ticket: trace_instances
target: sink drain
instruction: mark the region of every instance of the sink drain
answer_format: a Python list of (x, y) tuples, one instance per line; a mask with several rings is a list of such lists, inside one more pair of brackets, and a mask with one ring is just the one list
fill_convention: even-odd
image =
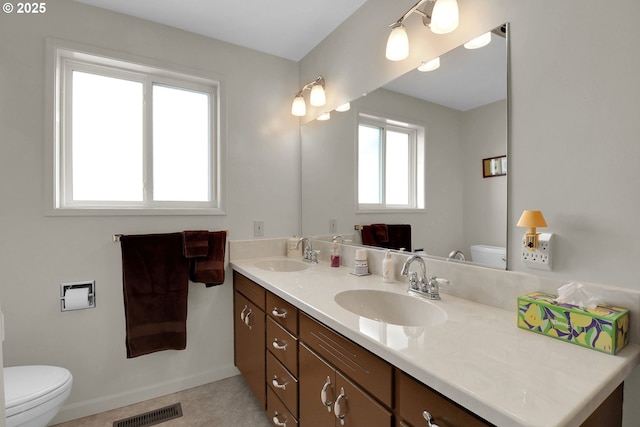
[(161, 408), (145, 413), (114, 422), (112, 427), (144, 427), (159, 424), (172, 419), (182, 417), (182, 410), (180, 402), (172, 405)]

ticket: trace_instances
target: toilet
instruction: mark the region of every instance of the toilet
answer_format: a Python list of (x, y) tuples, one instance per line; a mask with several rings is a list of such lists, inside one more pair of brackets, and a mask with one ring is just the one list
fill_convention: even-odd
[(4, 368), (6, 427), (44, 427), (55, 417), (70, 393), (73, 379), (71, 373), (66, 369), (60, 367), (32, 365), (34, 366), (20, 366)]
[(495, 268), (506, 269), (506, 248), (502, 247), (486, 245), (471, 245), (471, 261), (476, 263)]

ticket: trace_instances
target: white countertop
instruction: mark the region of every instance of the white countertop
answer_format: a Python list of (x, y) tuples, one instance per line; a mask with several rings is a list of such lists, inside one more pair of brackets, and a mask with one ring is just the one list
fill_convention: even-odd
[(484, 305), (441, 293), (442, 300), (433, 302), (446, 311), (447, 319), (444, 323), (428, 326), (421, 330), (386, 324), (358, 316), (338, 305), (333, 298), (338, 292), (354, 289), (373, 289), (406, 294), (407, 283), (383, 283), (380, 276), (373, 275), (360, 277), (351, 274), (351, 267), (332, 268), (326, 263), (320, 263), (300, 272), (272, 272), (255, 267), (256, 262), (271, 259), (288, 259), (284, 257), (234, 260), (230, 263), (233, 268), (297, 307), (309, 315), (497, 426), (579, 426), (624, 379), (640, 361), (640, 345), (630, 344), (615, 356), (584, 348), (520, 329), (516, 325), (516, 313)]

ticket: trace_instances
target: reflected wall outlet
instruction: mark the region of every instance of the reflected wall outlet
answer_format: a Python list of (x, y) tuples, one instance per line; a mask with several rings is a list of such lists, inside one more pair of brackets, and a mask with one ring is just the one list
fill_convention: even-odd
[(330, 219), (329, 222), (329, 233), (337, 233), (337, 220), (335, 219)]
[(264, 236), (264, 221), (262, 220), (257, 220), (255, 221), (254, 222), (254, 237), (260, 237)]
[(522, 242), (522, 258), (524, 265), (530, 268), (548, 270), (552, 270), (552, 251), (553, 233), (541, 233), (538, 237), (538, 248), (531, 250), (526, 246), (524, 236)]

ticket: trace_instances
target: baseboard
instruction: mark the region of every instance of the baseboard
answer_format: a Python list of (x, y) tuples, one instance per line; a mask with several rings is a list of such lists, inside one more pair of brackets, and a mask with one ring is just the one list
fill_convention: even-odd
[(238, 375), (239, 371), (233, 365), (205, 372), (190, 376), (178, 378), (170, 381), (149, 385), (141, 388), (107, 396), (100, 398), (83, 401), (68, 405), (64, 405), (56, 417), (52, 420), (51, 424), (56, 424), (88, 416), (170, 394)]

